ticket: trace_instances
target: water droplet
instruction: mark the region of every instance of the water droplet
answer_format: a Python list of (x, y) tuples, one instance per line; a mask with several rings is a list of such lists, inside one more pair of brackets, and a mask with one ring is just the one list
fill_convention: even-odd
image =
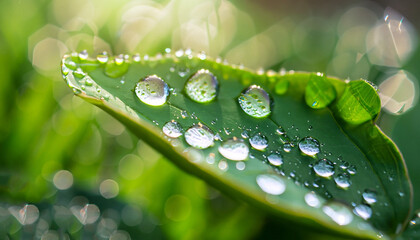
[(279, 126), (276, 130), (276, 133), (280, 135), (283, 135), (287, 132), (282, 128), (284, 127)]
[(321, 159), (315, 164), (313, 168), (316, 174), (319, 176), (327, 178), (333, 175), (334, 173), (334, 166), (332, 162), (326, 159)]
[(202, 60), (205, 60), (206, 59), (206, 55), (205, 52), (202, 52), (198, 53), (197, 57)]
[(139, 54), (137, 53), (138, 54), (134, 54), (132, 57), (133, 61), (136, 62), (140, 62), (141, 58)]
[(400, 191), (399, 193), (398, 191), (398, 195), (401, 197), (404, 197), (406, 195), (404, 193)]
[(223, 171), (227, 171), (228, 169), (228, 165), (227, 161), (223, 160), (221, 160), (218, 164), (218, 168)]
[(372, 214), (372, 210), (369, 206), (362, 204), (361, 205), (357, 205), (354, 209), (353, 212), (360, 217), (366, 220), (370, 218)]
[(249, 139), (249, 142), (253, 148), (261, 151), (268, 147), (268, 141), (266, 137), (260, 133), (259, 133), (257, 134), (256, 134)]
[(35, 205), (29, 204), (25, 204), (22, 208), (15, 206), (9, 207), (9, 212), (18, 220), (21, 225), (29, 225), (34, 223), (38, 220), (39, 216), (39, 210)]
[(282, 156), (279, 154), (273, 153), (271, 154), (270, 154), (267, 158), (270, 164), (276, 166), (281, 166), (283, 163)]
[(97, 58), (98, 62), (102, 63), (102, 64), (107, 62), (109, 58), (107, 52), (103, 52), (103, 53), (97, 55)]
[(241, 137), (245, 139), (249, 138), (249, 136), (248, 131), (244, 130), (241, 134)]
[(265, 192), (272, 195), (280, 195), (285, 191), (286, 187), (286, 185), (284, 181), (279, 177), (275, 175), (272, 175), (265, 174), (257, 176), (256, 181), (260, 188)]
[(186, 142), (193, 147), (200, 149), (204, 149), (209, 147), (213, 145), (214, 141), (214, 135), (212, 131), (206, 126), (200, 123), (198, 123), (198, 124), (191, 127), (184, 134)]
[(341, 188), (346, 189), (351, 185), (350, 176), (346, 173), (341, 173), (334, 177), (334, 181), (336, 182), (337, 186)]
[(216, 98), (218, 87), (218, 82), (216, 78), (210, 71), (205, 69), (201, 69), (190, 78), (186, 83), (185, 87), (185, 91), (190, 98), (194, 101), (201, 103), (206, 103), (212, 101)]
[(87, 50), (82, 50), (78, 55), (79, 59), (82, 60), (86, 60), (88, 58), (88, 54)]
[(238, 98), (239, 103), (243, 111), (247, 114), (253, 117), (260, 118), (268, 116), (271, 112), (271, 102), (270, 98), (268, 94), (265, 90), (258, 86), (252, 85), (243, 92), (241, 94)]
[(306, 203), (308, 203), (306, 204), (312, 207), (318, 208), (320, 206), (321, 202), (319, 198), (315, 192), (310, 192), (306, 194), (304, 198)]
[(357, 170), (355, 166), (353, 165), (352, 165), (347, 168), (347, 172), (352, 175), (355, 175), (357, 172)]
[(288, 153), (292, 150), (292, 144), (288, 143), (285, 143), (283, 146), (283, 150)]
[(188, 117), (189, 117), (189, 115), (187, 111), (183, 110), (182, 112), (181, 110), (181, 117), (184, 119)]
[(184, 51), (182, 50), (178, 50), (175, 52), (175, 56), (178, 57), (182, 57), (184, 53)]
[(159, 106), (164, 104), (167, 100), (169, 93), (169, 88), (167, 84), (159, 77), (155, 75), (147, 77), (136, 84), (135, 92), (138, 98), (144, 103), (153, 106)]
[(238, 161), (245, 160), (248, 156), (249, 152), (249, 148), (248, 147), (242, 139), (239, 139), (235, 137), (233, 138), (228, 140), (224, 142), (219, 146), (218, 150), (221, 155), (230, 160)]
[(120, 54), (114, 58), (116, 59), (114, 60), (116, 65), (120, 65), (124, 62), (124, 58), (123, 54)]
[(371, 205), (377, 202), (377, 195), (375, 191), (366, 189), (363, 193), (362, 196), (364, 200), (367, 204)]
[(241, 162), (237, 162), (236, 165), (236, 169), (241, 171), (245, 170), (246, 166), (246, 164), (244, 162), (240, 161)]
[(82, 78), (86, 76), (86, 72), (85, 74), (81, 68), (77, 68), (76, 71), (73, 72), (74, 76), (79, 77), (77, 78)]
[(320, 151), (319, 144), (318, 140), (315, 139), (311, 137), (305, 137), (299, 142), (298, 146), (302, 153), (307, 155), (310, 156), (315, 156)]
[(328, 216), (335, 222), (339, 225), (346, 225), (350, 223), (353, 219), (353, 214), (352, 214), (350, 209), (346, 206), (337, 202), (330, 202), (326, 204), (325, 204), (322, 209), (324, 213)]
[(171, 138), (177, 138), (181, 136), (182, 134), (182, 130), (183, 130), (181, 125), (177, 122), (173, 120), (169, 122), (168, 122), (163, 126), (162, 130), (165, 135)]

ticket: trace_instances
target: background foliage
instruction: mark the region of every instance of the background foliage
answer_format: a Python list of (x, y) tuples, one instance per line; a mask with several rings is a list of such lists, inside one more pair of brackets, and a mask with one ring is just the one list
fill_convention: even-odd
[[(28, 238), (33, 235), (39, 238), (63, 236), (126, 239), (128, 235), (150, 239), (195, 239), (204, 235), (209, 239), (236, 239), (261, 238), (280, 233), (296, 238), (311, 234), (311, 238), (324, 238), (321, 233), (306, 233), (278, 223), (237, 200), (233, 200), (209, 187), (203, 182), (180, 171), (147, 145), (133, 136), (119, 123), (105, 113), (73, 96), (61, 78), (59, 62), (64, 53), (86, 49), (93, 55), (106, 50), (111, 54), (129, 53), (156, 54), (168, 47), (173, 49), (191, 48), (214, 57), (220, 56), (232, 63), (254, 68), (317, 71), (343, 78), (357, 79), (364, 78), (378, 85), (385, 110), (378, 119), (378, 124), (397, 143), (405, 158), (415, 190), (420, 188), (420, 166), (418, 155), (420, 107), (417, 103), (420, 51), (417, 44), (419, 20), (413, 10), (417, 7), (404, 2), (344, 2), (324, 1), (315, 5), (309, 1), (195, 1), (189, 0), (155, 1), (80, 1), (38, 0), (16, 1), (0, 1), (0, 120), (0, 237), (8, 233), (13, 238)], [(34, 224), (26, 224), (14, 209), (19, 209), (26, 203), (35, 204), (40, 213)], [(74, 210), (88, 202), (93, 206), (84, 217)], [(414, 209), (420, 208), (420, 191), (415, 191)], [(391, 84), (382, 84), (387, 78)], [(67, 233), (56, 230), (67, 229)]]

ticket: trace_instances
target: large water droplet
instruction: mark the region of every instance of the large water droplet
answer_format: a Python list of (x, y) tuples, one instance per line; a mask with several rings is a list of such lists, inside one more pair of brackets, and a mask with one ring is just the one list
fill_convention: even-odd
[(257, 183), (262, 190), (267, 193), (273, 195), (280, 195), (285, 191), (286, 187), (286, 185), (284, 181), (279, 177), (275, 175), (272, 175), (264, 174), (263, 175), (259, 175), (256, 179)]
[(198, 123), (198, 124), (191, 127), (184, 134), (186, 142), (193, 147), (200, 149), (204, 149), (209, 147), (213, 145), (214, 141), (214, 135), (212, 131), (206, 126), (200, 123)]
[(328, 178), (334, 174), (334, 166), (332, 162), (326, 159), (320, 159), (313, 167), (313, 168), (316, 174), (322, 177)]
[(88, 54), (87, 50), (85, 50), (81, 51), (78, 55), (79, 59), (82, 60), (86, 60), (88, 58)]
[(239, 103), (244, 112), (249, 115), (253, 117), (260, 118), (268, 116), (271, 112), (271, 102), (270, 98), (268, 94), (265, 90), (258, 86), (252, 85), (243, 92), (238, 98)]
[(171, 138), (177, 138), (182, 135), (182, 126), (177, 122), (173, 120), (169, 122), (168, 122), (163, 126), (162, 130), (165, 135)]
[(307, 155), (311, 156), (315, 156), (320, 151), (319, 144), (318, 140), (315, 139), (311, 137), (305, 137), (300, 141), (298, 145), (301, 152)]
[(260, 133), (258, 133), (254, 135), (249, 139), (249, 141), (252, 147), (256, 149), (261, 151), (268, 147), (268, 141), (266, 137)]
[(358, 205), (355, 207), (353, 212), (357, 215), (366, 220), (370, 218), (372, 214), (372, 210), (369, 206), (362, 204), (360, 205)]
[(364, 200), (367, 204), (373, 204), (377, 202), (377, 195), (375, 191), (370, 190), (366, 189), (363, 193), (362, 196)]
[(336, 182), (337, 186), (341, 188), (346, 189), (351, 185), (350, 176), (346, 173), (341, 173), (334, 177), (334, 181)]
[(304, 198), (306, 203), (309, 205), (307, 206), (315, 207), (316, 207), (316, 208), (320, 206), (321, 202), (319, 198), (315, 192), (310, 192), (306, 194)]
[(211, 101), (215, 99), (217, 94), (218, 86), (218, 82), (216, 78), (210, 71), (205, 69), (201, 69), (196, 73), (186, 82), (185, 89), (186, 94), (193, 100), (200, 103), (206, 103)]
[(219, 146), (218, 150), (221, 155), (230, 160), (239, 161), (244, 160), (248, 157), (249, 151), (249, 149), (242, 139), (239, 139), (235, 137), (233, 138), (228, 140), (224, 142)]
[(169, 94), (169, 88), (167, 84), (159, 77), (155, 75), (147, 77), (136, 84), (135, 92), (138, 98), (144, 103), (153, 106), (158, 106), (163, 105), (166, 101)]
[(337, 202), (330, 202), (325, 205), (324, 205), (322, 209), (324, 213), (330, 217), (333, 221), (340, 225), (346, 225), (350, 223), (353, 219), (353, 214), (352, 214), (350, 209), (346, 206)]
[(276, 153), (271, 153), (273, 154), (270, 154), (267, 158), (270, 164), (276, 166), (281, 166), (283, 164), (283, 160), (281, 155)]
[(103, 52), (103, 53), (97, 55), (97, 58), (98, 62), (99, 62), (103, 64), (103, 63), (107, 63), (107, 62), (109, 58), (107, 52)]

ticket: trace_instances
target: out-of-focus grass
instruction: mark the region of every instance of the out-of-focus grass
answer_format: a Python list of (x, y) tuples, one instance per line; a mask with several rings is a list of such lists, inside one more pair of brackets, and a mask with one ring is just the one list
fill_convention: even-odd
[[(253, 2), (205, 1), (180, 0), (166, 1), (71, 1), (49, 0), (43, 1), (0, 1), (0, 198), (0, 222), (3, 226), (1, 234), (12, 231), (12, 235), (31, 234), (27, 227), (22, 227), (7, 209), (11, 206), (32, 203), (38, 204), (41, 214), (35, 226), (43, 235), (47, 229), (57, 229), (61, 226), (45, 212), (53, 214), (59, 205), (71, 210), (73, 197), (83, 195), (99, 207), (102, 215), (93, 226), (75, 227), (77, 214), (71, 213), (74, 223), (69, 235), (91, 234), (95, 236), (108, 217), (116, 223), (105, 225), (111, 229), (103, 237), (110, 237), (119, 228), (135, 235), (142, 234), (151, 238), (196, 239), (204, 235), (209, 239), (244, 239), (259, 235), (265, 217), (239, 201), (229, 199), (201, 181), (182, 172), (163, 159), (161, 155), (142, 142), (136, 139), (119, 123), (104, 113), (74, 97), (62, 81), (58, 62), (65, 52), (87, 50), (93, 55), (106, 50), (111, 54), (128, 53), (155, 54), (167, 48), (191, 48), (197, 51), (205, 51), (212, 57), (220, 56), (235, 64), (241, 64), (256, 69), (260, 67), (277, 71), (283, 68), (296, 70), (317, 71), (349, 79), (365, 78), (377, 84), (401, 69), (411, 72), (413, 83), (420, 79), (419, 61), (420, 55), (416, 40), (418, 34), (407, 19), (402, 22), (406, 34), (395, 32), (396, 44), (368, 38), (372, 35), (390, 39), (389, 31), (374, 32), (374, 28), (384, 24), (384, 9), (377, 4), (354, 3), (354, 7), (331, 6), (331, 13), (317, 12), (310, 2), (298, 1), (298, 5), (285, 4), (271, 9)], [(417, 147), (420, 137), (417, 121), (420, 116), (420, 108), (414, 101), (412, 110), (401, 116), (382, 113), (379, 124), (394, 138), (404, 155), (415, 187), (420, 185)], [(134, 207), (145, 217), (131, 225), (124, 220), (124, 207)], [(420, 208), (420, 191), (415, 193), (415, 207)], [(70, 178), (66, 178), (57, 173), (64, 169), (71, 173)], [(388, 11), (393, 20), (402, 18), (396, 12)], [(113, 208), (117, 213), (109, 217), (104, 213)], [(48, 222), (48, 228), (42, 228), (43, 221)], [(59, 186), (70, 186), (65, 191)], [(379, 59), (390, 59), (386, 63)]]

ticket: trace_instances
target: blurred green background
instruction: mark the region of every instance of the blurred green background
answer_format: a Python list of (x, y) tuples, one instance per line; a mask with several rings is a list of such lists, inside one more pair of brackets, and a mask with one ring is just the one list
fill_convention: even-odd
[(122, 1), (76, 0), (2, 0), (0, 7), (0, 238), (24, 239), (262, 239), (280, 233), (294, 239), (303, 238), (311, 233), (311, 239), (325, 239), (321, 235), (302, 231), (275, 221), (239, 200), (231, 199), (197, 179), (180, 171), (149, 146), (126, 131), (124, 126), (100, 110), (75, 97), (63, 81), (60, 72), (60, 59), (66, 53), (87, 49), (91, 57), (105, 50), (112, 55), (123, 53), (158, 54), (166, 48), (202, 51), (215, 58), (219, 56), (233, 64), (240, 64), (253, 69), (318, 71), (345, 79), (366, 79), (378, 85), (383, 107), (377, 123), (397, 144), (404, 156), (414, 187), (414, 208), (420, 208), (420, 158), (418, 152), (420, 140), (418, 93), (418, 81), (420, 77), (420, 51), (418, 44), (420, 18), (416, 11), (420, 6), (413, 1), (313, 1), (295, 0), (275, 1), (141, 0)]

